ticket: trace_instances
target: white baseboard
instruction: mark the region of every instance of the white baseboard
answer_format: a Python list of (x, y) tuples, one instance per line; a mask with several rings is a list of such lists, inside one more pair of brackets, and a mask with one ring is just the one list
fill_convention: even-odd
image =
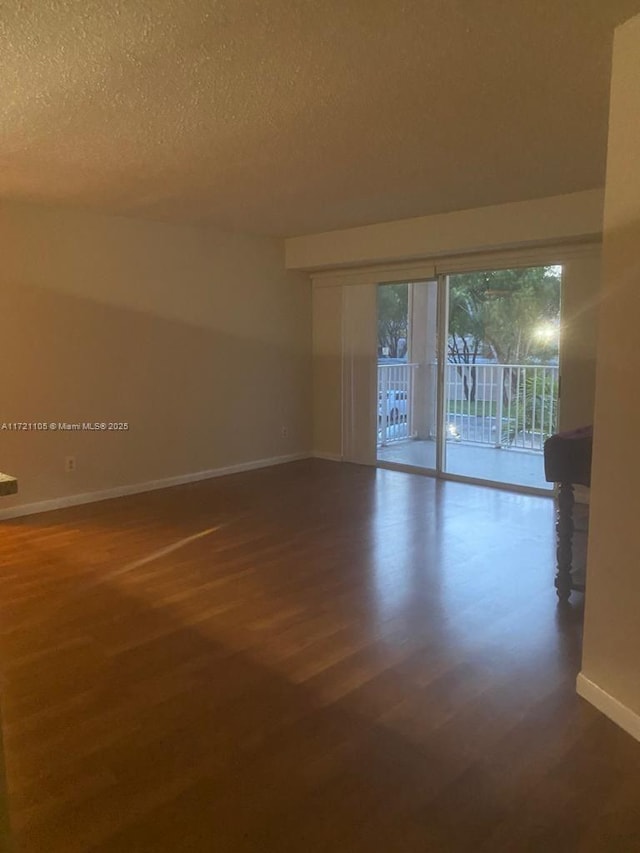
[(0, 520), (9, 519), (79, 505), (162, 489), (170, 487), (278, 465), (309, 458), (312, 454), (303, 452), (251, 461), (219, 468), (185, 474), (162, 479), (120, 486), (103, 490), (72, 495), (20, 505), (0, 510)]
[(640, 740), (640, 716), (629, 708), (620, 702), (580, 672), (576, 684), (577, 693), (583, 698), (589, 702), (610, 719), (637, 740)]
[(320, 451), (313, 451), (312, 456), (314, 458), (330, 461), (337, 462), (343, 462), (343, 457), (337, 454), (328, 453)]

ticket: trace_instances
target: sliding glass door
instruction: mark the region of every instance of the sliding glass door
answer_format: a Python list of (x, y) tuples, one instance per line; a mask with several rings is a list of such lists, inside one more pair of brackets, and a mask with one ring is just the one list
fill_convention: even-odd
[(542, 450), (545, 439), (558, 428), (560, 302), (562, 268), (556, 265), (441, 275), (439, 279), (377, 285), (377, 309), (376, 458), (379, 465), (425, 470), (435, 474), (541, 490), (551, 488), (544, 479)]
[(560, 301), (562, 269), (556, 266), (492, 270), (447, 276), (447, 302), (446, 367), (444, 381), (444, 437), (443, 472), (477, 480), (542, 489), (552, 488), (544, 479), (542, 452), (545, 439), (557, 429), (559, 378)]
[(437, 468), (438, 401), (438, 290), (437, 281), (378, 284), (377, 297), (377, 325), (378, 347), (377, 384), (377, 462), (420, 468), (435, 472)]

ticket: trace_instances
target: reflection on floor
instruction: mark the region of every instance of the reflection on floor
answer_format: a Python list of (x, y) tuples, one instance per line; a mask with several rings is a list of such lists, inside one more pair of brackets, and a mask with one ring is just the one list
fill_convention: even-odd
[(12, 824), (20, 853), (426, 853), (555, 853), (638, 850), (639, 831), (640, 745), (577, 696), (574, 683), (580, 667), (583, 595), (574, 595), (568, 608), (558, 608), (553, 583), (555, 561), (554, 506), (548, 499), (363, 466), (304, 459), (299, 462), (4, 522), (0, 541), (2, 705)]
[[(445, 469), (448, 473), (504, 483), (550, 490), (551, 485), (544, 480), (543, 457), (541, 453), (496, 448), (450, 441), (446, 445), (446, 460)], [(425, 441), (415, 440), (392, 444), (378, 448), (378, 460), (388, 462), (426, 468), (435, 469), (436, 459), (435, 441)]]

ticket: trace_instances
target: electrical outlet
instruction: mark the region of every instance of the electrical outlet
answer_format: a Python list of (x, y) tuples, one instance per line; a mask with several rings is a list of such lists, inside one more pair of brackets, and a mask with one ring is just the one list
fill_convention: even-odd
[(283, 438), (287, 438), (288, 436), (288, 430), (287, 426), (283, 425), (281, 428), (281, 437)]
[(75, 456), (67, 456), (65, 459), (65, 471), (68, 473), (76, 471), (76, 460)]

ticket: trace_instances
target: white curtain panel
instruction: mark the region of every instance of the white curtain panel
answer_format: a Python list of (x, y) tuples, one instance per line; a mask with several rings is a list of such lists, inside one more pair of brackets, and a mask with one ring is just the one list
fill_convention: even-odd
[(347, 461), (363, 464), (375, 464), (376, 456), (377, 402), (376, 398), (377, 390), (376, 378), (377, 362), (377, 284), (367, 283), (342, 286), (342, 338), (343, 344), (342, 367), (342, 433), (343, 457)]

